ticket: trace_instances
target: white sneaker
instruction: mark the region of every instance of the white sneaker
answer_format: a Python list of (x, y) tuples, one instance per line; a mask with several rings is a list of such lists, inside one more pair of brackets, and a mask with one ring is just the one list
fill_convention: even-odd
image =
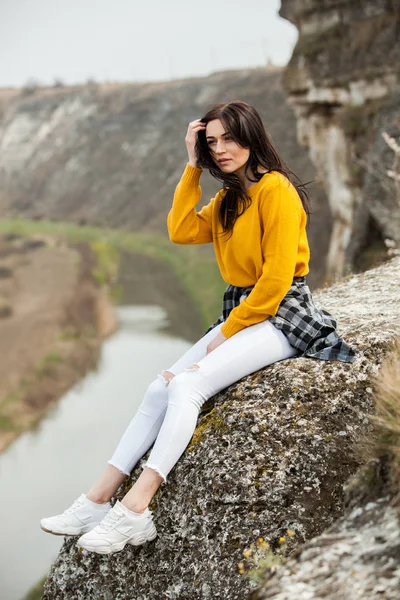
[(74, 501), (72, 505), (61, 514), (51, 517), (41, 519), (40, 526), (44, 531), (57, 535), (80, 535), (89, 531), (99, 523), (111, 508), (110, 502), (99, 504), (93, 502), (86, 497), (86, 494), (82, 493), (77, 500)]
[(132, 512), (119, 501), (116, 503), (96, 527), (78, 539), (77, 545), (87, 550), (103, 554), (110, 554), (122, 550), (127, 543), (136, 546), (152, 540), (158, 535), (152, 519), (152, 513), (147, 507), (143, 514), (138, 515)]

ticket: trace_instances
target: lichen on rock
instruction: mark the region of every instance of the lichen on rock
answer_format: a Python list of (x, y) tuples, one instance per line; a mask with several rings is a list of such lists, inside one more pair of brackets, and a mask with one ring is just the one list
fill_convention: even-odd
[(399, 599), (400, 579), (400, 521), (399, 506), (394, 504), (388, 471), (387, 457), (372, 459), (355, 474), (345, 486), (347, 507), (346, 514), (320, 535), (316, 537), (294, 552), (291, 559), (278, 570), (269, 570), (261, 587), (250, 595), (249, 600), (305, 600), (313, 598), (328, 598), (332, 600), (394, 600)]

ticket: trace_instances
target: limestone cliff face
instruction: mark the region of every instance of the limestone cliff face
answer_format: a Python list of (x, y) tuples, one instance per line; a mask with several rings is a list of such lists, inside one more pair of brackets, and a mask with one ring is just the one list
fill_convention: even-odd
[(400, 190), (387, 176), (386, 171), (392, 167), (394, 155), (382, 138), (383, 131), (396, 138), (400, 137), (400, 88), (399, 84), (400, 62), (400, 5), (398, 1), (375, 0), (360, 2), (356, 0), (283, 0), (279, 14), (293, 23), (299, 29), (299, 39), (285, 74), (284, 84), (297, 117), (298, 141), (307, 149), (319, 173), (319, 179), (326, 189), (333, 218), (333, 226), (327, 260), (327, 273), (331, 276), (342, 275), (349, 267), (354, 268), (367, 247), (373, 245), (382, 246), (385, 237), (400, 242)]
[[(193, 599), (228, 600), (244, 599), (254, 586), (248, 574), (264, 559), (278, 559), (320, 533), (343, 513), (343, 484), (358, 468), (360, 460), (354, 452), (354, 442), (371, 430), (367, 414), (373, 409), (371, 377), (378, 372), (393, 339), (399, 332), (400, 305), (397, 298), (400, 281), (400, 256), (381, 266), (347, 279), (314, 295), (317, 304), (336, 315), (340, 332), (358, 353), (356, 362), (352, 364), (298, 358), (279, 362), (242, 379), (216, 396), (205, 405), (191, 443), (171, 473), (167, 485), (161, 487), (152, 505), (159, 536), (155, 541), (141, 548), (126, 547), (123, 552), (107, 557), (78, 551), (75, 538), (66, 539), (58, 557), (52, 567), (45, 589), (44, 600), (112, 600)], [(135, 479), (141, 472), (141, 462), (132, 472)], [(115, 497), (121, 498), (126, 490), (122, 486)]]

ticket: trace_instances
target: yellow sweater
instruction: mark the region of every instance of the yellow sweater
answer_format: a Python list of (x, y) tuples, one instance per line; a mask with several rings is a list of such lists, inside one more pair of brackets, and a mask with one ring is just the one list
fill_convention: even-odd
[(171, 241), (180, 244), (197, 244), (213, 242), (216, 255), (221, 274), (226, 283), (241, 287), (254, 286), (250, 294), (237, 307), (233, 308), (220, 330), (228, 338), (243, 329), (276, 314), (280, 304), (290, 287), (294, 276), (305, 276), (309, 271), (310, 252), (305, 228), (307, 216), (295, 187), (285, 176), (276, 171), (264, 174), (260, 181), (252, 185), (248, 192), (252, 200), (251, 204), (235, 222), (232, 236), (226, 234), (221, 237), (222, 227), (219, 221), (219, 208), (226, 191), (221, 189), (211, 201), (198, 212), (195, 208), (201, 198), (202, 192), (199, 182), (203, 169), (194, 167), (187, 163), (174, 195), (172, 207), (168, 215), (168, 230)]

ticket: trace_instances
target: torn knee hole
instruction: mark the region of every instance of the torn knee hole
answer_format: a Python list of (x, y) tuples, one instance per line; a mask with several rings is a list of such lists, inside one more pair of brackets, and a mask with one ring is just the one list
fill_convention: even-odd
[(175, 376), (174, 374), (168, 371), (164, 371), (163, 373), (159, 374), (159, 377), (162, 379), (166, 386), (168, 386), (170, 382)]
[(200, 366), (198, 364), (194, 364), (190, 366), (185, 369), (187, 371), (195, 371), (200, 369)]

